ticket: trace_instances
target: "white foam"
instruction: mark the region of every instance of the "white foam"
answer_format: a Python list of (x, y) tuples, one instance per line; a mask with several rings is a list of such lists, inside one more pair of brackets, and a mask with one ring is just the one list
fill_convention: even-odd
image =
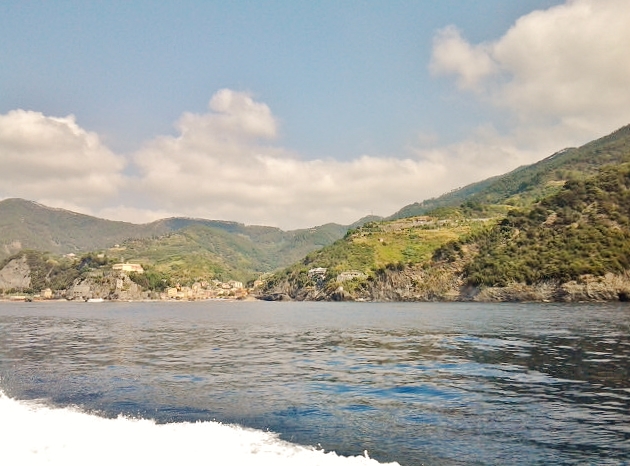
[(296, 445), (280, 440), (275, 434), (212, 422), (157, 424), (153, 421), (124, 418), (108, 419), (67, 408), (50, 408), (41, 403), (17, 401), (6, 396), (0, 391), (0, 456), (3, 464), (38, 465), (128, 465), (196, 464), (203, 465), (256, 465), (343, 466), (376, 465), (381, 464), (367, 456), (343, 457), (334, 453)]

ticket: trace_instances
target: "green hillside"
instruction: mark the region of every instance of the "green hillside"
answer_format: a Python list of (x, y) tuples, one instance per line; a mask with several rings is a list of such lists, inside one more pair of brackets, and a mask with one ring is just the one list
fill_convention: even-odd
[(0, 202), (0, 260), (23, 250), (33, 250), (58, 255), (73, 253), (79, 255), (94, 251), (107, 251), (120, 259), (139, 261), (169, 273), (184, 282), (195, 276), (209, 276), (248, 280), (264, 272), (269, 272), (298, 260), (308, 253), (331, 243), (343, 236), (349, 227), (336, 224), (328, 224), (307, 229), (284, 231), (277, 228), (264, 226), (250, 226), (235, 222), (185, 218), (169, 218), (142, 225), (111, 221), (59, 209), (50, 208), (33, 202), (20, 199), (8, 199)]
[(272, 271), (297, 261), (315, 248), (320, 248), (332, 242), (345, 232), (347, 228), (332, 224), (310, 229), (287, 232), (267, 227), (245, 227), (234, 223), (231, 231), (209, 226), (210, 222), (191, 224), (175, 232), (155, 238), (134, 239), (125, 241), (116, 248), (110, 248), (106, 253), (117, 260), (136, 262), (171, 277), (174, 282), (187, 283), (202, 279), (215, 278), (221, 280), (236, 279), (245, 282), (253, 280), (263, 273)]
[(448, 193), (442, 196), (406, 206), (388, 219), (393, 219), (423, 215), (438, 208), (458, 206), (466, 202), (471, 205), (486, 204), (507, 204), (513, 206), (526, 206), (539, 199), (557, 192), (567, 180), (580, 179), (593, 175), (603, 166), (630, 162), (630, 124), (608, 135), (586, 144), (579, 148), (564, 149), (534, 164), (518, 168), (507, 174), (485, 180)]
[[(371, 282), (381, 274), (388, 270), (401, 270), (419, 264), (429, 264), (438, 249), (444, 245), (453, 243), (479, 233), (495, 220), (488, 219), (467, 218), (458, 213), (442, 215), (438, 214), (431, 216), (421, 216), (390, 221), (372, 222), (348, 231), (345, 237), (322, 249), (309, 254), (301, 261), (277, 273), (266, 281), (264, 293), (278, 292), (282, 289), (291, 289), (296, 296), (304, 291), (299, 289), (319, 287), (329, 294), (339, 286), (337, 282), (339, 274), (350, 272), (362, 273), (363, 277), (344, 282), (343, 287), (348, 291), (369, 288)], [(326, 269), (325, 277), (312, 278), (309, 272), (318, 268)]]
[[(288, 295), (297, 299), (387, 299), (408, 300), (445, 299), (548, 299), (615, 299), (619, 296), (630, 296), (630, 126), (577, 149), (564, 150), (530, 167), (523, 167), (506, 175), (480, 183), (443, 197), (446, 201), (424, 215), (370, 223), (349, 231), (343, 239), (310, 254), (302, 261), (270, 277), (262, 293), (269, 295)], [(503, 289), (502, 293), (484, 294), (482, 289)], [(469, 197), (456, 197), (466, 191)], [(317, 269), (326, 273), (313, 273)], [(353, 271), (354, 275), (342, 274)]]
[(630, 164), (605, 167), (600, 174), (588, 179), (567, 182), (559, 193), (543, 200), (532, 208), (511, 211), (503, 220), (488, 232), (478, 237), (473, 237), (468, 241), (477, 245), (480, 251), (466, 268), (468, 283), (476, 285), (505, 286), (512, 282), (534, 283), (546, 280), (566, 281), (575, 280), (586, 274), (600, 276), (609, 273), (620, 274), (630, 269)]
[(37, 203), (20, 199), (7, 199), (0, 202), (0, 259), (8, 256), (22, 249), (32, 249), (59, 254), (80, 253), (111, 246), (128, 238), (165, 234), (168, 230), (159, 224), (137, 225), (125, 222), (118, 222), (101, 219), (61, 209), (50, 208)]

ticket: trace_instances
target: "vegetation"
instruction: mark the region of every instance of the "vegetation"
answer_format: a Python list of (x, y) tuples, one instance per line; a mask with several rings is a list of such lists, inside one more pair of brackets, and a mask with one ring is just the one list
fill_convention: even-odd
[(479, 245), (479, 255), (465, 268), (469, 283), (476, 285), (504, 286), (511, 282), (522, 282), (530, 284), (546, 280), (574, 281), (584, 274), (603, 275), (608, 272), (621, 273), (630, 268), (630, 163), (615, 167), (605, 167), (598, 176), (584, 180), (569, 181), (558, 194), (545, 199), (531, 208), (511, 211), (500, 223), (483, 235), (470, 239)]
[(106, 266), (110, 263), (106, 257), (100, 257), (93, 253), (89, 253), (77, 258), (72, 259), (32, 250), (25, 250), (13, 255), (0, 262), (0, 270), (5, 267), (8, 263), (15, 259), (26, 258), (26, 262), (30, 270), (30, 275), (31, 281), (30, 288), (18, 290), (21, 292), (33, 294), (39, 292), (43, 289), (49, 288), (53, 290), (61, 290), (69, 288), (77, 278), (85, 277), (91, 272), (102, 267)]
[[(359, 228), (349, 230), (344, 238), (307, 256), (302, 262), (286, 269), (268, 281), (269, 291), (289, 283), (289, 289), (314, 287), (328, 293), (337, 286), (336, 275), (342, 271), (355, 270), (363, 272), (367, 278), (343, 283), (344, 288), (353, 292), (370, 287), (368, 282), (392, 273), (408, 274), (407, 286), (419, 288), (432, 286), (446, 288), (444, 283), (456, 283), (455, 273), (466, 285), (473, 287), (504, 287), (516, 284), (533, 285), (547, 282), (562, 283), (588, 276), (601, 277), (608, 273), (621, 275), (630, 270), (630, 125), (580, 148), (563, 150), (534, 165), (452, 192), (440, 198), (409, 206), (386, 221), (368, 223)], [(322, 266), (328, 270), (325, 279), (317, 281), (308, 277), (308, 269)], [(425, 216), (399, 218), (403, 214), (426, 212)]]
[(265, 226), (248, 226), (235, 222), (182, 218), (165, 219), (142, 225), (104, 220), (59, 209), (54, 209), (20, 199), (8, 199), (0, 202), (0, 259), (28, 250), (49, 251), (51, 255), (84, 254), (97, 250), (105, 250), (118, 261), (135, 261), (154, 268), (156, 273), (169, 275), (174, 283), (188, 284), (200, 278), (234, 279), (246, 282), (258, 277), (262, 273), (272, 271), (299, 260), (308, 253), (331, 243), (343, 236), (349, 227), (335, 224), (329, 224), (307, 229), (287, 231)]
[[(354, 271), (362, 273), (365, 277), (343, 282), (344, 289), (351, 290), (363, 286), (363, 282), (368, 281), (387, 270), (400, 270), (416, 264), (429, 264), (437, 248), (481, 231), (489, 220), (485, 219), (466, 219), (457, 209), (434, 217), (425, 216), (402, 219), (393, 221), (369, 222), (362, 226), (348, 231), (344, 238), (320, 250), (310, 253), (300, 262), (267, 279), (266, 289), (271, 290), (285, 280), (297, 288), (317, 285), (334, 289), (338, 286), (336, 281), (338, 275), (344, 272)], [(316, 268), (326, 268), (326, 276), (322, 279), (309, 277), (309, 271)]]
[[(73, 281), (110, 267), (112, 262), (134, 262), (143, 264), (145, 274), (130, 274), (130, 278), (145, 289), (162, 290), (169, 286), (210, 280), (251, 282), (265, 273), (267, 293), (288, 293), (300, 299), (334, 299), (342, 285), (343, 292), (366, 297), (377, 289), (382, 296), (402, 297), (390, 289), (407, 289), (404, 299), (439, 299), (457, 294), (459, 289), (576, 282), (612, 274), (619, 276), (630, 273), (630, 125), (579, 148), (565, 149), (533, 165), (453, 191), (441, 197), (406, 207), (390, 218), (367, 217), (348, 227), (334, 224), (287, 232), (275, 228), (209, 220), (176, 218), (140, 225), (111, 222), (14, 199), (0, 201), (0, 236), (6, 264), (12, 251), (25, 256), (31, 269), (32, 289), (67, 287)], [(72, 260), (55, 255), (59, 250), (78, 251), (80, 258)], [(27, 250), (33, 244), (48, 254)], [(630, 285), (618, 294), (630, 296)], [(99, 255), (89, 250), (106, 251)]]
[(176, 284), (171, 276), (163, 272), (152, 269), (145, 269), (144, 273), (130, 272), (128, 277), (134, 282), (141, 286), (143, 289), (152, 291), (163, 292), (167, 288)]
[(117, 248), (110, 249), (110, 253), (121, 261), (130, 261), (142, 264), (160, 274), (170, 277), (170, 282), (174, 284), (189, 285), (196, 281), (215, 279), (222, 281), (233, 279), (247, 283), (252, 281), (263, 273), (275, 270), (301, 258), (307, 253), (320, 246), (331, 242), (346, 230), (334, 225), (288, 233), (265, 227), (250, 227), (257, 228), (253, 237), (208, 226), (193, 224), (173, 233), (156, 238), (137, 239), (126, 241)]
[(567, 180), (582, 180), (597, 173), (600, 168), (607, 165), (617, 165), (630, 162), (630, 125), (623, 127), (609, 135), (589, 143), (579, 148), (564, 149), (532, 165), (518, 168), (504, 175), (488, 179), (453, 191), (437, 198), (406, 206), (388, 219), (394, 219), (422, 215), (442, 207), (457, 207), (465, 203), (472, 203), (478, 205), (487, 205), (498, 204), (525, 207), (559, 191)]

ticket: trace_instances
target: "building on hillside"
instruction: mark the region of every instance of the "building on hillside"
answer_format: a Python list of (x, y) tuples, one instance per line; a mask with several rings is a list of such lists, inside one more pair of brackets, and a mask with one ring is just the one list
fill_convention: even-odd
[(112, 270), (117, 270), (123, 272), (133, 272), (141, 274), (145, 272), (140, 264), (126, 263), (117, 263), (112, 266)]
[(324, 278), (327, 272), (327, 268), (319, 267), (311, 269), (308, 272), (308, 277), (312, 279), (313, 278)]
[(230, 289), (243, 289), (243, 283), (238, 281), (232, 280), (231, 279), (228, 283), (230, 287)]
[(359, 271), (354, 270), (352, 271), (346, 271), (342, 272), (337, 276), (336, 281), (339, 282), (343, 282), (358, 278), (362, 279), (367, 278), (366, 274)]

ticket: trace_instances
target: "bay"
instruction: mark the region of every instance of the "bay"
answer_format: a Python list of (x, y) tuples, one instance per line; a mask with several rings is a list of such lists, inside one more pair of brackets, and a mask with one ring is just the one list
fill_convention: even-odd
[(204, 302), (70, 303), (0, 303), (0, 390), (5, 398), (24, 405), (37, 399), (40, 406), (60, 410), (70, 407), (95, 418), (153, 420), (158, 427), (217, 422), (277, 434), (278, 440), (352, 457), (409, 465), (510, 464), (626, 464), (630, 463), (630, 307), (622, 304), (345, 303)]

